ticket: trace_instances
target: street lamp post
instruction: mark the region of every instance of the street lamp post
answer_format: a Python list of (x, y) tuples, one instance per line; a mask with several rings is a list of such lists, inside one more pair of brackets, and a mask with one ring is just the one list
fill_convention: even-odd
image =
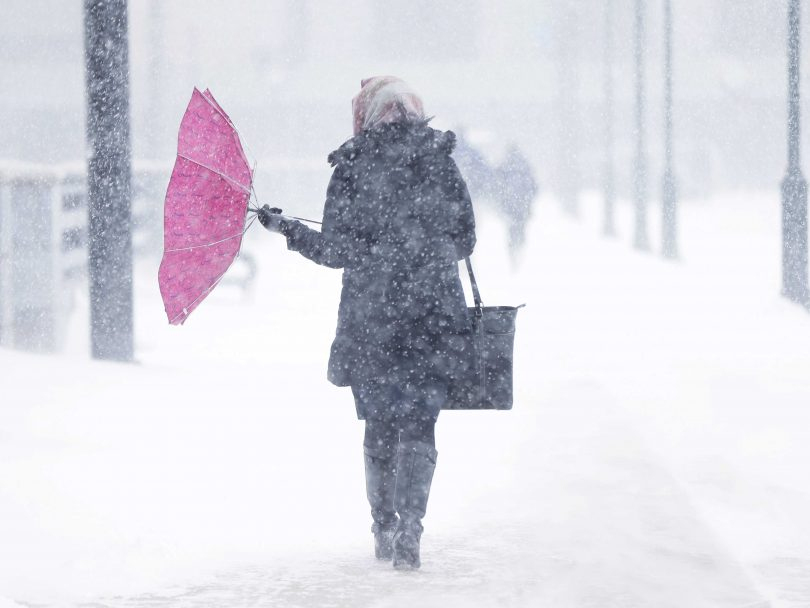
[(613, 0), (605, 0), (604, 46), (604, 59), (605, 63), (604, 86), (605, 155), (604, 182), (604, 207), (603, 230), (604, 234), (610, 236), (615, 234), (614, 210), (615, 202), (615, 188), (613, 158), (614, 147), (613, 134), (613, 56)]
[(579, 183), (578, 149), (579, 141), (578, 66), (579, 52), (577, 48), (578, 41), (576, 29), (579, 16), (577, 6), (567, 5), (560, 8), (560, 15), (557, 24), (557, 68), (558, 82), (556, 99), (558, 122), (559, 153), (557, 157), (557, 185), (563, 210), (572, 217), (577, 217), (579, 213), (578, 205)]
[(161, 136), (165, 126), (164, 115), (166, 82), (164, 76), (164, 63), (166, 55), (164, 48), (164, 16), (162, 4), (163, 0), (151, 0), (148, 5), (148, 42), (149, 46), (147, 63), (148, 69), (148, 96), (146, 104), (149, 119), (145, 124), (144, 132), (146, 145), (146, 157), (151, 159), (164, 158), (164, 150), (160, 149)]
[(807, 208), (807, 184), (802, 174), (800, 164), (800, 74), (799, 70), (800, 48), (800, 0), (790, 0), (788, 14), (788, 119), (787, 123), (788, 141), (788, 163), (787, 174), (782, 182), (782, 294), (794, 302), (808, 305), (808, 239)]
[(647, 196), (646, 173), (647, 169), (646, 164), (644, 132), (644, 109), (645, 104), (644, 91), (644, 39), (645, 35), (644, 18), (644, 0), (635, 0), (635, 41), (634, 48), (636, 87), (636, 113), (635, 120), (636, 150), (634, 173), (634, 190), (635, 228), (634, 247), (640, 250), (648, 250), (649, 246), (647, 234), (646, 217)]
[(664, 161), (664, 169), (662, 189), (662, 253), (665, 258), (674, 259), (678, 256), (677, 243), (677, 214), (676, 185), (672, 167), (673, 162), (672, 139), (672, 104), (672, 23), (671, 0), (663, 0), (664, 18), (664, 99), (665, 103), (664, 114), (664, 134), (665, 138)]
[(90, 298), (91, 346), (93, 358), (129, 361), (133, 355), (132, 269), (131, 238), (131, 158), (129, 115), (129, 77), (126, 0), (84, 0), (86, 86), (87, 90), (87, 117), (89, 216), (88, 221), (88, 255)]

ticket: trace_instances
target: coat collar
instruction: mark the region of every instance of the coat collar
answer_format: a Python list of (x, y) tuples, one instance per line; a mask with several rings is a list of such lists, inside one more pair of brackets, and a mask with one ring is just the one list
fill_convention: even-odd
[(341, 147), (329, 154), (328, 161), (333, 167), (344, 162), (352, 162), (360, 155), (369, 150), (378, 149), (382, 147), (400, 147), (413, 155), (420, 155), (441, 154), (450, 155), (456, 146), (456, 135), (451, 131), (444, 132), (433, 129), (427, 125), (427, 121), (406, 124), (400, 123), (384, 124), (377, 128), (365, 130), (345, 142)]

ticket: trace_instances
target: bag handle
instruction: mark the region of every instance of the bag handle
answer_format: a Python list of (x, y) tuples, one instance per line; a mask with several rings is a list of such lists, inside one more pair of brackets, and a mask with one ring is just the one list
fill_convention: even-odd
[(480, 294), (471, 263), (470, 258), (465, 256), (465, 263), (469, 276), (477, 315), (481, 317), (482, 311), (482, 306), (483, 306)]

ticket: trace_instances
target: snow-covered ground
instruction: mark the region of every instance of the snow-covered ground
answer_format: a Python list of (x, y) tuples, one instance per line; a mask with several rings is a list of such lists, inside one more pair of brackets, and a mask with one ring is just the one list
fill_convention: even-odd
[(245, 243), (262, 265), (252, 293), (222, 284), (181, 329), (166, 325), (156, 283), (156, 260), (137, 268), (137, 364), (123, 365), (87, 360), (86, 320), (78, 307), (65, 356), (43, 357), (0, 349), (0, 606), (484, 606), (742, 608), (810, 606), (810, 313), (779, 298), (779, 194), (746, 194), (683, 204), (680, 262), (632, 251), (630, 205), (619, 206), (619, 238), (601, 238), (598, 200), (587, 199), (579, 223), (563, 215), (551, 200), (539, 200), (522, 265), (512, 271), (504, 247), (505, 228), (485, 210), (480, 210), (479, 246), (473, 259), (487, 304), (529, 304), (519, 315), (516, 345), (516, 404), (512, 412), (445, 412), (437, 428), (439, 460), (423, 536), (423, 568), (404, 574), (373, 558), (362, 466), (362, 424), (356, 421), (350, 393), (327, 384), (324, 371), (336, 315), (340, 275), (286, 251), (279, 237), (254, 228)]

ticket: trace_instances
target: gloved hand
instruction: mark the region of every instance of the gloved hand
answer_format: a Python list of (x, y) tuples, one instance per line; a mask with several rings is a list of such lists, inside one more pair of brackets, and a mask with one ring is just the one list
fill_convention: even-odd
[(275, 232), (282, 232), (284, 220), (281, 214), (281, 209), (273, 207), (273, 209), (266, 204), (258, 210), (257, 215), (260, 222), (268, 231)]

